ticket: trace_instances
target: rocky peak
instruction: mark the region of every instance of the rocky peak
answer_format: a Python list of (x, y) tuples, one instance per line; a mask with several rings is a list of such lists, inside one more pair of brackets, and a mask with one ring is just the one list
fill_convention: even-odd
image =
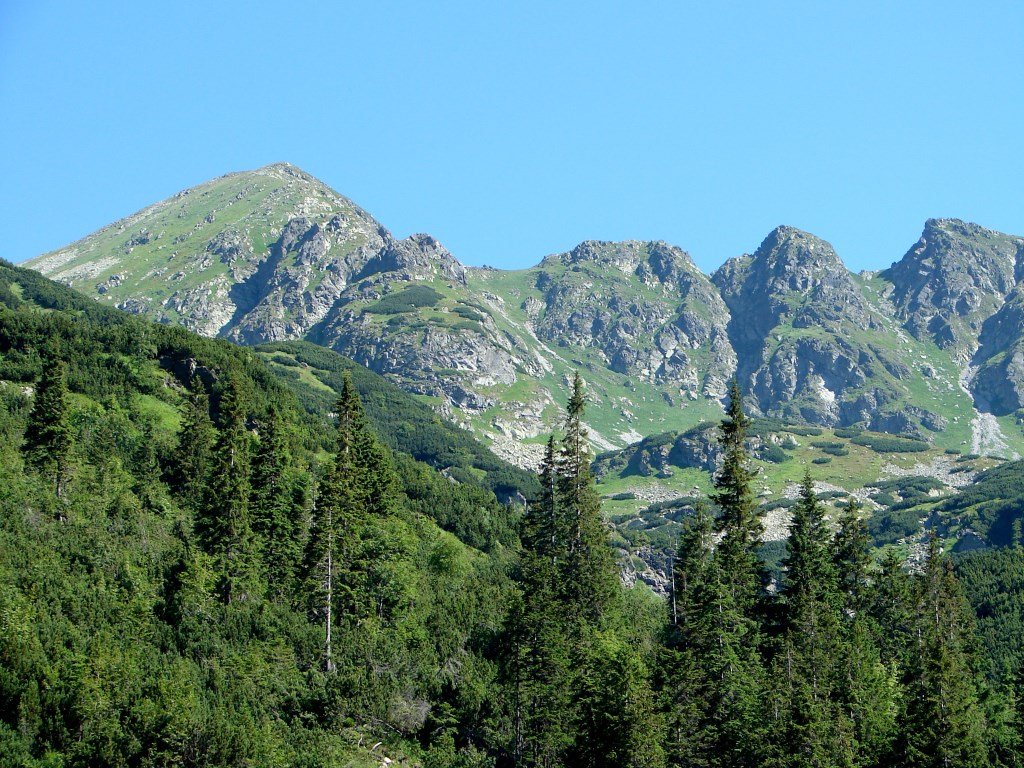
[(788, 317), (796, 327), (850, 320), (863, 324), (870, 323), (870, 314), (865, 300), (842, 261), (829, 243), (813, 235), (791, 227), (779, 226), (768, 235), (753, 255), (731, 259), (713, 275), (712, 280), (719, 288), (726, 303), (734, 313), (734, 321), (747, 327), (740, 334), (744, 342), (762, 337)]
[(1018, 280), (1024, 275), (1024, 238), (1010, 236), (956, 219), (928, 219), (918, 242), (900, 260), (881, 275), (893, 284), (892, 300), (907, 329), (917, 338), (930, 338), (941, 346), (958, 348), (965, 356), (975, 344), (982, 325), (1001, 305)]
[(670, 290), (676, 290), (683, 281), (697, 277), (705, 278), (699, 271), (686, 251), (662, 241), (646, 241), (628, 240), (615, 242), (609, 241), (584, 241), (568, 252), (547, 257), (541, 264), (541, 268), (557, 265), (580, 268), (587, 265), (612, 267), (626, 275), (639, 277), (642, 282), (652, 287), (659, 284)]
[(377, 257), (368, 263), (364, 275), (370, 275), (374, 273), (389, 273), (390, 280), (427, 280), (439, 277), (463, 285), (467, 285), (467, 270), (436, 238), (428, 234), (419, 233), (397, 241), (391, 239)]

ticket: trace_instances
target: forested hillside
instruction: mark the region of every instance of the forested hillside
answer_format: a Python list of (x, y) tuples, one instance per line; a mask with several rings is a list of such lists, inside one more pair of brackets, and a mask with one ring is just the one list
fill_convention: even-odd
[[(0, 267), (0, 354), (2, 527), (0, 549), (0, 765), (334, 765), (379, 763), (388, 746), (371, 753), (371, 736), (391, 735), (399, 752), (419, 750), (417, 736), (440, 735), (484, 705), (479, 693), (496, 674), (491, 645), (507, 604), (516, 542), (514, 508), (502, 505), (480, 485), (454, 483), (407, 455), (391, 452), (372, 433), (352, 387), (346, 389), (344, 419), (328, 433), (310, 426), (296, 400), (256, 356), (246, 350), (105, 309), (28, 271)], [(331, 622), (331, 651), (324, 643)]]
[[(805, 475), (782, 552), (780, 578), (771, 579), (761, 559), (765, 511), (757, 497), (749, 422), (736, 386), (718, 433), (722, 456), (711, 491), (683, 521), (665, 599), (622, 584), (595, 485), (585, 419), (588, 394), (579, 374), (566, 394), (565, 421), (548, 442), (536, 477), (512, 471), (414, 405), (376, 386), (371, 374), (303, 344), (245, 349), (108, 310), (28, 271), (0, 264), (0, 670), (0, 765), (26, 766), (371, 766), (401, 762), (433, 768), (503, 766), (662, 768), (666, 766), (1016, 766), (1022, 763), (1019, 548), (974, 554), (958, 563), (962, 585), (935, 535), (923, 560), (910, 570), (893, 547), (876, 563), (865, 516), (854, 497), (828, 511)], [(529, 495), (527, 508), (498, 501)]]

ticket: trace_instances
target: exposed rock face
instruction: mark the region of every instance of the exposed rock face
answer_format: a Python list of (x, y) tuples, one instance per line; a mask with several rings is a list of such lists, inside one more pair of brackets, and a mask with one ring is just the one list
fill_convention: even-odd
[(930, 338), (942, 348), (954, 348), (965, 361), (975, 346), (984, 321), (996, 311), (1024, 273), (1024, 238), (1012, 237), (955, 219), (931, 219), (926, 224), (920, 240), (905, 256), (881, 275), (893, 283), (892, 300), (908, 331), (918, 338)]
[(984, 322), (979, 339), (980, 346), (974, 356), (973, 363), (977, 370), (970, 383), (971, 389), (980, 410), (990, 412), (996, 415), (1006, 415), (1024, 407), (1024, 289), (1018, 285), (1009, 295), (1002, 307)]
[[(877, 415), (877, 409), (896, 399), (890, 381), (911, 376), (908, 369), (871, 340), (886, 329), (831, 245), (808, 233), (782, 226), (771, 233), (753, 255), (729, 260), (712, 278), (733, 313), (728, 332), (740, 360), (738, 375), (753, 412), (794, 420), (826, 425), (868, 423)], [(916, 423), (900, 431), (917, 432)]]
[(729, 311), (708, 278), (698, 270), (687, 253), (663, 242), (626, 241), (617, 243), (586, 241), (569, 252), (545, 259), (537, 274), (537, 288), (543, 297), (531, 310), (535, 317), (537, 334), (546, 341), (563, 346), (581, 346), (598, 348), (610, 369), (654, 382), (669, 383), (692, 396), (721, 397), (737, 363), (727, 333)]

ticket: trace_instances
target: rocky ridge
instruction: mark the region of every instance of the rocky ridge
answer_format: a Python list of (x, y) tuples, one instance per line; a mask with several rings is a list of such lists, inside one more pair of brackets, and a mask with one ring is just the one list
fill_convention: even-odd
[(657, 241), (583, 242), (572, 250), (547, 257), (532, 269), (509, 271), (466, 267), (429, 234), (398, 239), (360, 207), (294, 166), (279, 164), (226, 176), (176, 194), (56, 252), (29, 261), (29, 266), (120, 308), (247, 344), (301, 337), (331, 347), (432, 401), (444, 415), (494, 440), (496, 448), (525, 466), (536, 458), (533, 442), (558, 422), (566, 381), (579, 368), (591, 386), (591, 431), (596, 447), (609, 450), (667, 430), (683, 430), (717, 416), (728, 379), (738, 376), (753, 414), (828, 426), (858, 426), (928, 439), (946, 447), (970, 446), (983, 428), (987, 445), (1024, 449), (1024, 435), (1014, 421), (1024, 406), (1024, 305), (1018, 284), (1024, 270), (1024, 240), (954, 220), (929, 220), (918, 243), (887, 271), (853, 276), (827, 241), (790, 227), (779, 227), (750, 255), (733, 258), (708, 278), (679, 247)]

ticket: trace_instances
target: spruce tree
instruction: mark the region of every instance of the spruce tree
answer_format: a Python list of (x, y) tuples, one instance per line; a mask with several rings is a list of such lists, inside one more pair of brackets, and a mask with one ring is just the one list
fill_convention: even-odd
[(70, 463), (73, 440), (67, 412), (67, 390), (64, 364), (56, 360), (49, 360), (44, 367), (41, 378), (37, 385), (33, 404), (29, 416), (25, 438), (22, 448), (27, 464), (52, 484), (55, 494), (59, 497), (63, 496), (70, 473)]
[(706, 613), (712, 651), (702, 662), (704, 673), (713, 682), (700, 732), (708, 747), (703, 757), (708, 765), (745, 767), (759, 765), (765, 724), (764, 695), (764, 670), (760, 653), (759, 595), (765, 575), (757, 552), (761, 542), (762, 525), (752, 487), (753, 476), (745, 443), (749, 421), (742, 410), (742, 398), (737, 382), (730, 385), (730, 401), (720, 429), (724, 463), (715, 478), (715, 491), (712, 497), (722, 511), (715, 528), (721, 538), (714, 556), (716, 581), (701, 609)]
[(278, 594), (284, 594), (290, 584), (301, 555), (299, 537), (301, 517), (305, 504), (305, 488), (298, 473), (294, 467), (287, 436), (280, 415), (273, 409), (263, 424), (252, 467), (252, 525), (263, 561), (269, 586)]
[(842, 679), (840, 662), (845, 653), (837, 579), (832, 557), (832, 539), (823, 508), (814, 490), (813, 481), (808, 470), (803, 479), (788, 538), (788, 553), (785, 561), (784, 619), (785, 631), (782, 646), (775, 659), (775, 675), (779, 678), (783, 710), (778, 722), (780, 734), (779, 742), (794, 765), (825, 766), (852, 766), (856, 752), (853, 724), (847, 711), (839, 706), (838, 695)]
[(212, 467), (207, 480), (202, 506), (196, 518), (197, 532), (207, 551), (216, 557), (218, 571), (218, 591), (222, 602), (229, 603), (249, 598), (256, 587), (256, 556), (250, 520), (251, 440), (246, 426), (245, 413), (237, 385), (229, 380), (220, 402), (220, 429), (214, 452)]
[(840, 668), (837, 697), (852, 723), (859, 765), (879, 765), (891, 755), (895, 735), (898, 689), (890, 669), (883, 663), (873, 630), (875, 624), (868, 611), (872, 587), (871, 574), (870, 539), (866, 525), (860, 514), (860, 505), (852, 495), (843, 509), (832, 547), (834, 564), (842, 609), (844, 648), (839, 662)]
[(182, 425), (179, 431), (178, 442), (171, 461), (171, 482), (186, 505), (194, 511), (200, 506), (210, 470), (216, 433), (209, 414), (209, 402), (203, 382), (197, 377), (192, 380), (189, 393), (185, 401)]
[(561, 578), (570, 618), (597, 625), (619, 593), (618, 573), (608, 541), (608, 534), (602, 518), (599, 495), (595, 491), (586, 429), (583, 420), (586, 404), (586, 395), (583, 381), (577, 371), (570, 397), (558, 465), (556, 517), (566, 529), (566, 553)]
[(733, 603), (739, 611), (750, 614), (757, 600), (760, 587), (764, 581), (764, 573), (758, 554), (763, 528), (752, 486), (753, 473), (745, 443), (750, 422), (742, 407), (742, 395), (738, 383), (732, 380), (726, 417), (721, 424), (722, 465), (715, 478), (715, 491), (711, 498), (722, 509), (716, 529), (721, 536), (718, 553), (721, 563), (721, 570)]
[(548, 558), (554, 567), (563, 562), (567, 548), (568, 533), (561, 514), (561, 506), (558, 501), (558, 471), (555, 439), (552, 434), (546, 442), (544, 455), (539, 469), (540, 495), (534, 502), (528, 505), (527, 513), (524, 519), (521, 539), (525, 548), (532, 553)]
[(811, 475), (807, 470), (802, 481), (798, 500), (793, 509), (793, 516), (788, 539), (787, 555), (784, 560), (786, 617), (789, 628), (805, 627), (813, 630), (823, 614), (837, 607), (837, 576), (832, 557), (832, 540), (822, 504), (817, 497)]
[[(334, 523), (334, 505), (321, 503), (323, 488), (322, 483), (313, 499), (303, 560), (304, 586), (302, 594), (311, 620), (324, 627), (323, 669), (330, 674), (336, 671), (336, 664), (334, 656), (335, 588), (337, 580), (337, 538)], [(329, 476), (324, 482), (333, 482)]]
[(985, 741), (986, 723), (979, 701), (973, 651), (975, 644), (972, 612), (964, 599), (948, 558), (943, 557), (936, 536), (931, 537), (924, 572), (918, 582), (913, 641), (907, 686), (907, 701), (902, 724), (904, 743), (903, 764), (909, 768), (981, 768), (989, 764)]
[(838, 587), (843, 599), (844, 608), (848, 611), (856, 613), (864, 609), (870, 582), (869, 570), (871, 565), (870, 538), (866, 524), (860, 513), (862, 505), (851, 495), (840, 517), (833, 548), (833, 559), (838, 581)]
[(672, 567), (668, 611), (668, 623), (664, 646), (659, 657), (659, 676), (666, 721), (666, 752), (671, 765), (697, 767), (715, 765), (715, 732), (717, 727), (711, 707), (715, 697), (718, 670), (713, 662), (720, 647), (719, 607), (722, 602), (722, 581), (714, 551), (713, 520), (704, 504), (698, 504), (694, 515), (684, 521)]
[(868, 612), (875, 628), (875, 636), (882, 662), (890, 667), (904, 667), (906, 654), (910, 644), (914, 606), (910, 578), (904, 568), (904, 561), (897, 551), (890, 548), (882, 556), (879, 570), (869, 593)]
[(503, 665), (511, 703), (512, 735), (511, 751), (517, 764), (548, 767), (561, 765), (563, 757), (575, 740), (576, 720), (572, 650), (564, 613), (556, 567), (549, 553), (532, 549), (527, 544), (520, 561), (520, 592), (507, 616), (505, 633), (509, 640), (509, 649)]

